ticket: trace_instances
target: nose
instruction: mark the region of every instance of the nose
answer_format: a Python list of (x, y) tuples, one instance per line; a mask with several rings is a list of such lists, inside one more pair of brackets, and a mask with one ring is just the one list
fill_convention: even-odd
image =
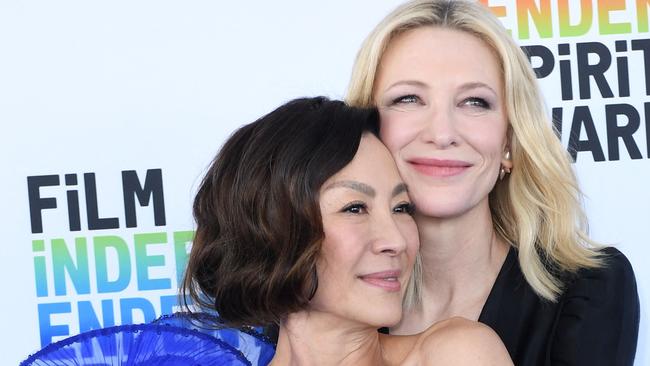
[(409, 223), (398, 222), (398, 220), (405, 220), (405, 218), (398, 218), (393, 214), (387, 214), (385, 218), (380, 220), (376, 220), (374, 227), (374, 237), (372, 249), (375, 254), (386, 254), (392, 256), (396, 256), (402, 253), (406, 250), (408, 244), (405, 232), (408, 228), (404, 227)]
[(434, 108), (425, 116), (423, 116), (423, 127), (420, 134), (420, 137), (423, 142), (433, 144), (442, 149), (457, 145), (458, 141), (458, 136), (455, 124), (453, 113), (444, 109), (438, 109)]

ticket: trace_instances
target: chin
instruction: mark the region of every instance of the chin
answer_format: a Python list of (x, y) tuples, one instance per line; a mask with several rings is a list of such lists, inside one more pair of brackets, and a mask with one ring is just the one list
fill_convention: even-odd
[[(414, 199), (418, 214), (425, 217), (444, 218), (451, 218), (460, 216), (469, 211), (481, 203), (482, 199), (463, 192), (421, 192), (418, 196), (426, 198), (421, 200)], [(486, 193), (485, 199), (488, 197)]]
[(456, 207), (469, 200), (471, 196), (466, 190), (453, 187), (445, 187), (433, 188), (427, 187), (424, 189), (412, 189), (411, 197), (418, 209), (426, 208), (451, 208)]
[(467, 211), (467, 208), (462, 205), (454, 204), (449, 204), (441, 202), (432, 202), (429, 204), (417, 204), (418, 214), (424, 217), (445, 218), (450, 218), (458, 216)]
[(400, 323), (402, 316), (401, 311), (400, 313), (390, 318), (386, 318), (379, 326), (380, 327), (392, 327)]
[(402, 315), (402, 311), (401, 300), (398, 304), (384, 305), (370, 304), (366, 310), (366, 322), (373, 327), (377, 328), (384, 327), (389, 327), (397, 324), (401, 321)]

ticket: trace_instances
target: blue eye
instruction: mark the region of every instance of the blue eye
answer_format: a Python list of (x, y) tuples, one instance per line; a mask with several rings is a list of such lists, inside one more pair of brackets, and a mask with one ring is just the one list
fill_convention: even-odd
[(461, 104), (484, 109), (490, 109), (491, 106), (489, 102), (482, 98), (478, 97), (471, 97), (462, 101)]
[(394, 99), (391, 104), (407, 104), (416, 103), (420, 101), (419, 97), (413, 94), (408, 94), (410, 95), (404, 95)]
[(341, 213), (342, 212), (353, 214), (363, 214), (367, 213), (367, 206), (365, 203), (359, 202), (355, 202), (347, 205), (341, 209)]
[(413, 215), (415, 212), (415, 205), (411, 203), (407, 202), (404, 202), (399, 204), (393, 209), (394, 214), (395, 213), (405, 213), (409, 215)]

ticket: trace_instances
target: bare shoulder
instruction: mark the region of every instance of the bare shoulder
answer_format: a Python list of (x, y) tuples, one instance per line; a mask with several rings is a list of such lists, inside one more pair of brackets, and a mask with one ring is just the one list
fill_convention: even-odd
[(496, 333), (486, 325), (462, 318), (452, 318), (447, 320), (437, 323), (421, 334), (415, 348), (424, 364), (431, 365), (474, 365), (497, 366), (513, 364), (504, 345)]

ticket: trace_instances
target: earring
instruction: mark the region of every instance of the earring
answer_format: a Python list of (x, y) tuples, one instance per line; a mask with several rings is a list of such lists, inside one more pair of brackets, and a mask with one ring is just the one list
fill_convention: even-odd
[[(499, 180), (503, 180), (503, 179), (507, 173), (508, 175), (511, 171), (511, 169), (506, 167), (502, 164), (500, 168), (499, 175)], [(508, 151), (506, 151), (504, 155), (504, 159), (510, 161), (511, 159), (511, 153), (508, 149)]]

